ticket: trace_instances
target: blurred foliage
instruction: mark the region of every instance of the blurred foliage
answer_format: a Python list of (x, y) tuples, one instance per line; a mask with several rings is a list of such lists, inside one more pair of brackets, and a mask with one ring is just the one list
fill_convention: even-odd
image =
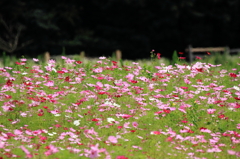
[[(9, 25), (14, 26), (20, 24), (26, 28), (21, 34), (19, 41), (23, 41), (34, 40), (34, 42), (18, 51), (14, 52), (16, 54), (32, 54), (36, 55), (48, 51), (52, 54), (60, 54), (62, 47), (66, 47), (67, 53), (78, 53), (84, 50), (88, 56), (102, 56), (100, 55), (110, 56), (112, 52), (118, 49), (122, 50), (124, 58), (136, 59), (149, 57), (149, 50), (154, 49), (165, 57), (171, 58), (173, 50), (182, 51), (190, 44), (196, 47), (219, 46), (239, 47), (240, 33), (239, 31), (240, 25), (239, 17), (240, 13), (239, 9), (240, 5), (239, 0), (174, 0), (97, 0), (89, 0), (85, 1), (81, 0), (64, 0), (57, 3), (53, 1), (39, 0), (34, 1), (26, 0), (0, 0), (0, 17)], [(3, 26), (0, 26), (0, 38), (5, 32)]]
[(179, 62), (179, 58), (176, 50), (174, 50), (172, 57), (171, 63), (173, 64), (171, 65), (174, 65), (178, 63)]

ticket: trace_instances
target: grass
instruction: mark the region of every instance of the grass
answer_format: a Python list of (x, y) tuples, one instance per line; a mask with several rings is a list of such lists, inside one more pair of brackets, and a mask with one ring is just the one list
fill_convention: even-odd
[(239, 157), (240, 130), (239, 114), (240, 102), (240, 86), (239, 57), (226, 60), (221, 64), (204, 62), (208, 60), (213, 61), (212, 57), (196, 61), (192, 65), (175, 59), (175, 65), (168, 65), (172, 62), (162, 58), (158, 59), (153, 56), (151, 60), (131, 61), (115, 62), (114, 59), (102, 57), (89, 61), (79, 61), (76, 56), (75, 61), (64, 56), (62, 61), (56, 62), (52, 60), (47, 63), (23, 58), (13, 62), (7, 62), (9, 66), (0, 68), (0, 102), (1, 106), (0, 113), (0, 158), (32, 158), (36, 159), (61, 158), (85, 158), (142, 159), (175, 158), (225, 158), (234, 159)]

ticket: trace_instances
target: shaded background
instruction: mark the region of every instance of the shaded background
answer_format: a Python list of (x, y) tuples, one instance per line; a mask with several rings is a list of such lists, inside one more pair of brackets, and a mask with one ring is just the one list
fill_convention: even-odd
[(47, 0), (37, 0), (33, 1), (27, 0), (0, 0), (0, 50), (19, 56), (23, 55), (33, 57), (48, 51), (53, 55), (60, 54), (64, 46), (66, 50), (66, 54), (79, 54), (81, 50), (86, 52), (87, 56), (97, 57), (102, 55), (109, 56), (117, 49), (122, 50), (124, 59), (131, 59), (150, 58), (149, 52), (153, 49), (161, 53), (163, 57), (171, 57), (174, 50), (181, 52), (190, 44), (194, 47), (203, 47), (228, 46), (231, 48), (240, 48), (240, 4), (239, 0), (63, 0), (58, 2)]

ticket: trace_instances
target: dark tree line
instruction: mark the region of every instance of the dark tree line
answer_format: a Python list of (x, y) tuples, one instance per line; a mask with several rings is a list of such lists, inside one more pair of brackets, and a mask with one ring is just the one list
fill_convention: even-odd
[(72, 54), (84, 51), (90, 56), (110, 56), (112, 52), (118, 49), (122, 50), (124, 58), (129, 58), (133, 59), (150, 57), (149, 52), (154, 49), (166, 57), (171, 57), (174, 50), (180, 51), (184, 51), (188, 44), (205, 47), (210, 46), (222, 46), (239, 47), (240, 35), (240, 4), (239, 0), (144, 0), (79, 0), (57, 1), (43, 0), (32, 1), (28, 0), (0, 0), (0, 50), (13, 54), (20, 55), (24, 54), (30, 56), (35, 56), (48, 50), (52, 54), (60, 54), (64, 46), (67, 53)]

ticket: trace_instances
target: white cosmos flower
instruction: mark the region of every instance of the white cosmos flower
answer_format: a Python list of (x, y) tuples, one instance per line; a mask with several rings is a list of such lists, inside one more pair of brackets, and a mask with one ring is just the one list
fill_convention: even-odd
[(112, 103), (108, 101), (107, 100), (104, 104), (108, 105), (112, 105)]
[(79, 126), (80, 124), (80, 120), (76, 120), (72, 123), (76, 126)]
[(106, 102), (104, 104), (108, 105), (112, 106), (110, 105), (117, 107), (122, 107), (118, 104), (114, 103), (110, 101), (108, 100), (110, 99), (106, 99)]
[(154, 98), (150, 97), (149, 100), (154, 101), (152, 100), (156, 100)]
[(117, 107), (121, 107), (119, 104), (113, 103), (113, 106)]
[(49, 133), (48, 134), (49, 136), (53, 136), (53, 134)]
[(107, 121), (110, 123), (114, 122), (116, 120), (112, 118), (107, 118)]
[(52, 68), (52, 71), (56, 72), (58, 71), (54, 68)]
[(233, 87), (235, 90), (240, 91), (240, 88), (236, 86), (233, 86)]
[(56, 134), (56, 132), (51, 132), (53, 133), (48, 133), (49, 136), (52, 136)]
[(55, 114), (53, 115), (57, 117), (58, 116), (62, 116), (59, 114)]

